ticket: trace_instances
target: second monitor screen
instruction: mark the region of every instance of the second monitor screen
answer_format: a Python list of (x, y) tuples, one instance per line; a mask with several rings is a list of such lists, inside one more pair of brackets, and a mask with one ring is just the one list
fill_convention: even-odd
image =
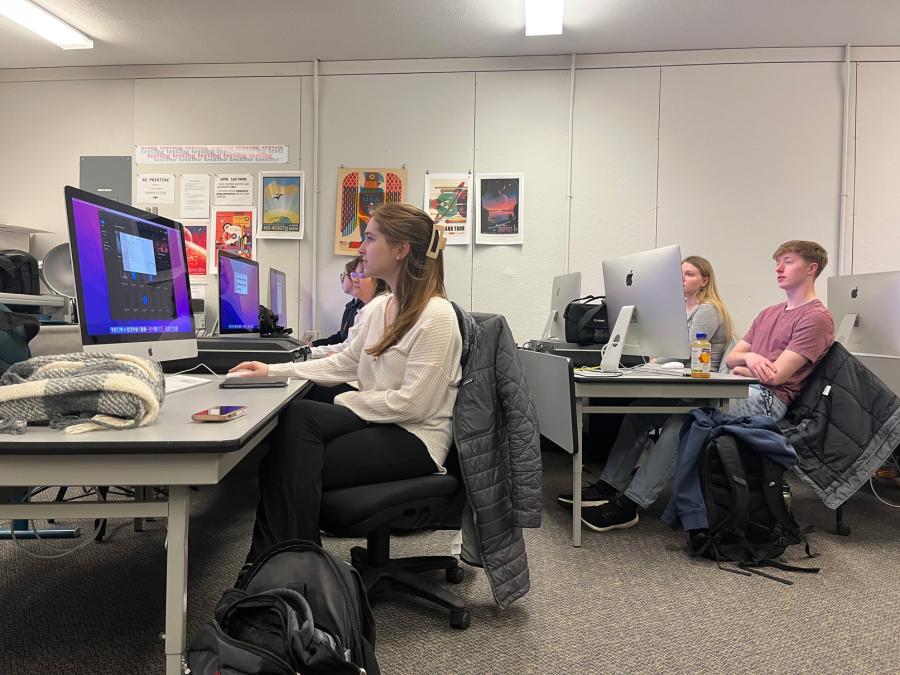
[(220, 332), (224, 334), (231, 333), (259, 333), (259, 275), (258, 264), (252, 261), (230, 256), (219, 252), (220, 310)]

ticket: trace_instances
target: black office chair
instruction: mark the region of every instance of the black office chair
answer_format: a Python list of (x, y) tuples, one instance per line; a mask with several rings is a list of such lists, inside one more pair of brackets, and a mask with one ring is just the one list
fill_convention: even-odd
[(450, 626), (462, 630), (469, 626), (471, 618), (463, 600), (420, 574), (444, 569), (446, 581), (456, 584), (462, 581), (464, 573), (454, 556), (426, 556), (399, 558), (390, 558), (390, 538), (392, 529), (412, 530), (423, 529), (459, 529), (465, 498), (465, 489), (460, 478), (455, 448), (451, 448), (447, 463), (448, 473), (334, 490), (323, 493), (320, 523), (323, 530), (340, 537), (367, 537), (367, 547), (354, 547), (351, 551), (351, 564), (360, 572), (371, 602), (375, 602), (387, 595), (399, 592), (428, 600), (450, 610)]

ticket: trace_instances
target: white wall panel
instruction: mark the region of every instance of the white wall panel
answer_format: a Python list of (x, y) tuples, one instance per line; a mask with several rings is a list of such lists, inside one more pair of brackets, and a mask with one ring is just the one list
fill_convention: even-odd
[(560, 71), (477, 73), (476, 124), (476, 173), (525, 172), (524, 229), (524, 244), (520, 246), (478, 246), (475, 251), (472, 293), (472, 305), (474, 311), (502, 313), (506, 316), (518, 342), (540, 336), (549, 310), (552, 277), (565, 272), (565, 229), (566, 175), (568, 144), (569, 72)]
[(83, 155), (130, 155), (132, 151), (133, 123), (133, 82), (129, 80), (4, 83), (0, 87), (0, 223), (43, 229), (53, 234), (34, 236), (31, 251), (40, 258), (52, 247), (68, 240), (63, 188), (66, 184), (78, 187), (79, 181), (79, 157)]
[[(318, 324), (326, 335), (337, 329), (344, 304), (350, 299), (341, 292), (338, 276), (348, 258), (334, 254), (334, 242), (337, 170), (341, 167), (406, 167), (408, 172), (407, 202), (422, 207), (425, 170), (436, 172), (466, 171), (472, 167), (472, 142), (474, 110), (474, 75), (470, 73), (423, 74), (329, 76), (320, 78), (321, 107), (320, 136), (320, 194), (317, 251), (319, 257)], [(447, 246), (444, 273), (450, 298), (468, 309), (471, 289), (470, 246)]]
[(655, 242), (659, 68), (635, 68), (615, 70), (586, 70), (577, 72), (574, 115), (573, 186), (570, 271), (581, 271), (583, 292), (598, 294), (603, 290), (601, 259), (653, 248)]
[(857, 72), (855, 194), (853, 226), (854, 238), (852, 269), (854, 273), (880, 272), (900, 269), (900, 63), (864, 63), (859, 65)]
[[(780, 243), (789, 239), (813, 239), (823, 244), (833, 259), (825, 275), (836, 272), (840, 181), (842, 105), (841, 65), (837, 64), (763, 64), (664, 68), (662, 76), (659, 181), (658, 245), (681, 244), (683, 255), (698, 254), (710, 259), (717, 271), (724, 298), (741, 333), (761, 308), (784, 299), (774, 280), (772, 254)], [(824, 299), (826, 287), (823, 277), (817, 290)]]

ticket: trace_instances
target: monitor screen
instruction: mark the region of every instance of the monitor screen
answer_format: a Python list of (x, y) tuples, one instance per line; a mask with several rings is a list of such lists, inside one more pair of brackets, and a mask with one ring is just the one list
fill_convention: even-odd
[(286, 277), (285, 273), (270, 267), (269, 280), (269, 307), (277, 317), (277, 325), (284, 327), (287, 323), (286, 281)]
[(195, 337), (190, 305), (190, 291), (182, 228), (177, 222), (67, 186), (65, 190), (83, 345), (88, 346), (190, 339)]
[(220, 334), (259, 333), (259, 272), (258, 263), (233, 254), (220, 251), (218, 259), (220, 323)]

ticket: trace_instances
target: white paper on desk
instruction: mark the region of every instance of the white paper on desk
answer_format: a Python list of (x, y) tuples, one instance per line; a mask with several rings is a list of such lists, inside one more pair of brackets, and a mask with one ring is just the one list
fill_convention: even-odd
[(232, 205), (252, 205), (252, 174), (215, 174), (214, 202), (215, 206)]
[(164, 205), (174, 205), (175, 201), (175, 178), (174, 174), (137, 174), (138, 181), (136, 195), (137, 204)]
[(182, 174), (180, 180), (181, 195), (180, 200), (180, 217), (191, 219), (210, 219), (210, 174)]

